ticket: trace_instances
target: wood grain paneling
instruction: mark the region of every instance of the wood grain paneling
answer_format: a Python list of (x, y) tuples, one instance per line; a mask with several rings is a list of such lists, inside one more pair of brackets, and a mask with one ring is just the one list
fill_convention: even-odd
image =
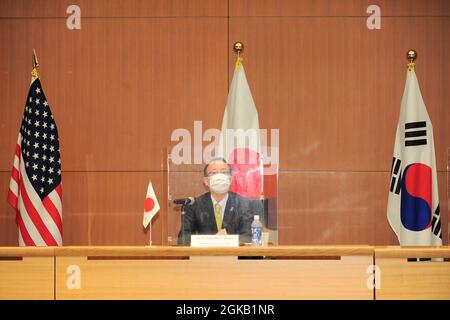
[(375, 248), (375, 258), (438, 258), (450, 258), (450, 247), (446, 246), (442, 247), (428, 247), (406, 246), (381, 246)]
[(6, 246), (2, 246), (0, 249), (0, 257), (14, 258), (29, 257), (53, 257), (55, 254), (55, 247), (30, 247)]
[[(152, 236), (153, 244), (162, 244), (163, 236), (166, 232), (165, 211), (165, 202), (166, 196), (163, 192), (162, 172), (63, 172), (62, 176), (63, 190), (63, 245), (148, 245), (150, 236), (148, 228), (144, 229), (142, 224), (144, 204), (148, 182), (151, 180), (162, 209), (154, 218), (152, 224)], [(18, 245), (14, 211), (5, 201), (1, 201), (0, 214), (0, 225), (1, 245), (10, 246)], [(1, 173), (0, 177), (2, 194), (6, 195), (7, 187), (9, 183), (9, 174)]]
[[(445, 35), (444, 18), (414, 18), (404, 19), (384, 18), (382, 30), (368, 31), (363, 18), (230, 18), (230, 46), (238, 39), (245, 43), (244, 63), (247, 75), (260, 116), (261, 128), (280, 128), (280, 170), (289, 170), (390, 171), (395, 133), (406, 76), (406, 50), (414, 47), (419, 53), (416, 70), (424, 99), (434, 127), (436, 153), (438, 169), (442, 171), (446, 169), (446, 147), (450, 145), (450, 136), (447, 128), (450, 121), (450, 113), (445, 111), (445, 103), (450, 97), (443, 80), (443, 65), (450, 56), (444, 49)], [(230, 72), (232, 72), (235, 57), (230, 55)]]
[[(351, 256), (336, 260), (321, 261), (313, 260), (239, 260), (235, 257), (197, 257), (186, 260), (89, 260), (85, 257), (56, 257), (56, 299), (211, 299), (215, 300), (230, 299), (373, 299), (373, 291), (367, 288), (367, 266), (373, 263), (373, 256)], [(82, 271), (81, 286), (79, 290), (68, 290), (67, 285), (67, 268), (71, 265), (77, 265)], [(220, 277), (216, 274), (220, 268)]]
[(5, 300), (53, 300), (55, 295), (54, 280), (54, 257), (26, 257), (21, 260), (0, 261), (0, 299)]
[(179, 17), (192, 16), (197, 17), (226, 16), (228, 13), (228, 0), (118, 0), (77, 0), (76, 2), (68, 0), (4, 0), (0, 2), (0, 17), (30, 18), (43, 17), (69, 17), (66, 11), (69, 6), (74, 4), (80, 7), (82, 17), (130, 17), (134, 18), (143, 17)]
[(0, 157), (0, 170), (10, 170), (12, 156), (30, 80), (30, 62), (32, 47), (36, 48), (41, 65), (42, 83), (59, 129), (63, 169), (73, 171), (110, 170), (161, 170), (162, 149), (169, 145), (172, 131), (178, 128), (193, 130), (194, 120), (202, 120), (204, 128), (216, 127), (222, 116), (227, 94), (227, 20), (223, 18), (128, 19), (92, 19), (86, 21), (81, 31), (68, 31), (61, 19), (0, 20), (1, 33), (8, 44), (8, 50), (1, 50), (0, 59), (5, 62), (0, 66), (6, 99), (2, 99), (1, 110), (10, 110), (11, 116), (0, 119), (0, 145), (11, 152), (1, 152)]
[(371, 5), (378, 5), (381, 10), (381, 15), (385, 17), (390, 16), (406, 17), (411, 16), (450, 16), (450, 7), (447, 0), (398, 0), (394, 1), (386, 0), (287, 0), (280, 1), (276, 0), (230, 0), (230, 16), (260, 16), (271, 17), (275, 16), (290, 17), (315, 17), (326, 16), (335, 17), (339, 16), (344, 17), (368, 17), (367, 8)]
[(380, 274), (374, 278), (379, 279), (380, 288), (376, 290), (376, 300), (450, 300), (450, 264), (447, 262), (427, 261), (417, 262), (410, 262), (405, 258), (380, 258), (376, 257), (376, 263)]
[[(448, 144), (441, 145), (441, 152), (446, 154), (447, 159), (446, 163), (447, 177), (447, 181), (445, 189), (441, 189), (442, 191), (446, 190), (447, 202), (447, 210), (442, 213), (448, 217), (447, 224), (448, 229), (447, 236), (448, 241), (450, 242), (450, 143), (446, 143)], [(441, 66), (443, 71), (442, 76), (442, 80), (443, 84), (449, 84), (450, 82), (450, 63), (444, 58)], [(450, 96), (450, 90), (444, 89), (441, 95), (441, 104), (442, 112), (448, 114), (448, 103)], [(450, 56), (450, 41), (444, 41), (443, 47), (444, 53), (444, 57)], [(443, 21), (444, 34), (449, 34), (450, 30), (450, 18)], [(447, 137), (450, 137), (450, 126), (446, 125), (439, 133)], [(450, 2), (447, 2), (447, 5), (450, 6)], [(444, 86), (444, 88), (448, 88), (448, 85)], [(445, 235), (443, 232), (443, 238)]]
[[(84, 243), (90, 245), (105, 245), (109, 244), (122, 245), (147, 245), (149, 241), (149, 229), (145, 230), (142, 224), (144, 204), (148, 182), (151, 180), (156, 194), (163, 209), (165, 196), (163, 192), (162, 181), (162, 174), (158, 172), (118, 172), (114, 173), (88, 172), (84, 173), (68, 173), (64, 175), (64, 192), (67, 196), (64, 203), (69, 222), (64, 217), (64, 225), (65, 229), (64, 240), (66, 245), (72, 245)], [(152, 238), (155, 244), (162, 244), (163, 218), (162, 211), (154, 217), (152, 224)]]
[(15, 217), (15, 212), (6, 201), (7, 191), (9, 187), (9, 182), (11, 177), (11, 173), (0, 172), (0, 223), (0, 246), (18, 246), (18, 231), (16, 226)]
[[(371, 244), (375, 245), (398, 244), (397, 240), (386, 219), (387, 191), (390, 173), (302, 172), (281, 172), (279, 180), (278, 220), (280, 244)], [(147, 245), (149, 238), (148, 230), (142, 228), (142, 210), (147, 182), (151, 179), (158, 197), (164, 199), (164, 192), (162, 184), (162, 173), (63, 173), (64, 198), (64, 245)], [(163, 235), (167, 226), (175, 238), (179, 225), (178, 221), (179, 213), (174, 206), (170, 205), (167, 211), (163, 211), (155, 217), (152, 227), (154, 245), (164, 243)], [(1, 220), (2, 245), (17, 245), (17, 234), (13, 210), (3, 201)], [(446, 195), (446, 173), (441, 173), (439, 177), (444, 243), (448, 243), (448, 213)], [(172, 194), (177, 196), (198, 195), (193, 190), (202, 188), (200, 183), (196, 186), (183, 183), (179, 189), (172, 190)], [(185, 173), (184, 177), (198, 178), (198, 173)], [(9, 179), (9, 174), (1, 174), (4, 185)], [(165, 205), (162, 199), (161, 206)]]
[[(279, 244), (324, 244), (328, 243), (343, 244), (370, 244), (377, 245), (398, 244), (397, 238), (390, 227), (386, 217), (389, 177), (389, 173), (377, 172), (281, 172), (279, 182), (278, 216)], [(438, 176), (439, 181), (443, 241), (447, 245), (448, 222), (446, 192), (446, 174), (441, 172)]]
[[(0, 1), (0, 56), (0, 137), (0, 195), (6, 196), (16, 140), (30, 79), (30, 60), (32, 48), (36, 49), (40, 61), (43, 86), (58, 125), (61, 145), (64, 192), (64, 244), (69, 245), (143, 245), (148, 243), (148, 233), (142, 227), (142, 206), (148, 179), (154, 180), (156, 192), (165, 195), (169, 181), (175, 196), (186, 196), (201, 191), (200, 175), (194, 173), (187, 180), (167, 181), (165, 159), (167, 149), (174, 145), (169, 139), (174, 129), (184, 128), (193, 133), (194, 120), (202, 120), (203, 130), (220, 126), (235, 59), (231, 46), (237, 39), (245, 43), (244, 62), (247, 76), (259, 114), (261, 128), (280, 128), (279, 237), (281, 244), (314, 243), (397, 244), (386, 218), (387, 189), (395, 133), (406, 74), (405, 51), (414, 47), (419, 53), (416, 69), (423, 96), (433, 123), (441, 201), (444, 242), (448, 243), (449, 221), (446, 175), (450, 146), (450, 114), (448, 110), (450, 74), (450, 43), (446, 40), (450, 30), (450, 2), (443, 0), (409, 0), (387, 1), (352, 0), (282, 0), (129, 0), (80, 0), (83, 29), (70, 31), (66, 27), (68, 1), (36, 0)], [(157, 216), (152, 229), (154, 243), (164, 243), (171, 225), (176, 232), (178, 216), (162, 197), (163, 211)], [(5, 201), (0, 201), (0, 245), (17, 245), (15, 214)], [(370, 3), (381, 6), (381, 30), (367, 30), (367, 7)]]
[[(87, 247), (83, 246), (55, 247), (53, 252), (57, 256), (87, 256), (93, 259), (102, 258), (114, 259), (118, 257), (133, 257), (137, 258), (150, 257), (216, 256), (257, 256), (280, 257), (326, 257), (359, 256), (372, 256), (374, 252), (374, 247), (370, 246), (352, 245), (339, 245), (289, 246), (268, 246), (256, 247), (250, 246), (231, 247), (212, 247), (206, 248), (178, 246), (149, 246), (145, 247), (139, 246), (100, 246), (102, 247), (91, 246)], [(17, 251), (16, 255), (20, 255), (24, 250), (24, 248), (10, 248), (0, 247), (0, 256), (6, 255), (10, 255)], [(28, 253), (35, 254), (33, 250), (27, 250)]]

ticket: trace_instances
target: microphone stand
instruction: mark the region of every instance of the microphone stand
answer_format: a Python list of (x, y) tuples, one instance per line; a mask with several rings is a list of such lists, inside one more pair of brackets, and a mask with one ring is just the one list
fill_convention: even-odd
[(183, 203), (181, 206), (181, 228), (182, 244), (185, 245), (185, 238), (184, 221), (185, 209), (186, 203)]
[(185, 200), (181, 202), (181, 201), (174, 200), (174, 203), (178, 205), (181, 205), (181, 233), (182, 245), (187, 245), (186, 241), (185, 240), (185, 228), (184, 230), (185, 223), (184, 219), (185, 217), (186, 207), (188, 204), (192, 204), (194, 201), (191, 200), (191, 198), (186, 198), (188, 199), (179, 199), (181, 200)]

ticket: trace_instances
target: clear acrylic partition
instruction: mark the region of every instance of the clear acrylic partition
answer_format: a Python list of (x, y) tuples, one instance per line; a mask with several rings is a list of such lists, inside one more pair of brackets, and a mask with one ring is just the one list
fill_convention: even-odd
[[(447, 226), (447, 235), (443, 234), (443, 238), (444, 240), (446, 235), (447, 239), (447, 245), (450, 245), (450, 148), (447, 148), (447, 175), (446, 179), (447, 181), (446, 185), (447, 189), (446, 191), (447, 199)], [(443, 242), (444, 242), (445, 245), (445, 239)]]
[[(191, 197), (197, 197), (209, 191), (203, 183), (203, 171), (205, 164), (178, 164), (173, 162), (169, 153), (167, 157), (168, 207), (168, 231), (167, 233), (168, 237), (167, 241), (169, 245), (177, 245), (181, 221), (181, 206), (174, 204), (173, 200)], [(264, 165), (263, 189), (263, 193), (260, 198), (264, 211), (262, 219), (264, 226), (264, 232), (267, 232), (269, 245), (278, 245), (278, 203), (277, 199), (278, 191), (278, 165)]]
[(182, 198), (197, 197), (208, 191), (203, 183), (203, 165), (197, 165), (193, 164), (189, 165), (183, 164), (174, 164), (169, 153), (168, 158), (167, 172), (168, 176), (168, 234), (168, 245), (177, 245), (178, 234), (180, 229), (181, 215), (181, 206), (173, 204), (173, 200)]

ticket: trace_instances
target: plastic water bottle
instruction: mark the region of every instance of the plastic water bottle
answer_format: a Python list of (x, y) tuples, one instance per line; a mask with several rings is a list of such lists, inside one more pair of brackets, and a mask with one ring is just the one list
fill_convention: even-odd
[(251, 225), (252, 241), (252, 245), (255, 246), (262, 246), (262, 223), (260, 222), (259, 215), (255, 215), (254, 218), (254, 219)]

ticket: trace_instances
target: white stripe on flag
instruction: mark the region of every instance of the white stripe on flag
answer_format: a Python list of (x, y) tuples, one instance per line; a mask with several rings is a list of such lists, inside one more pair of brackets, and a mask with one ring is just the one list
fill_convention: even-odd
[(19, 158), (16, 154), (16, 150), (18, 145), (20, 149), (21, 147), (21, 142), (22, 136), (21, 138), (21, 134), (19, 131), (17, 142), (15, 151), (14, 156), (14, 160), (13, 165), (18, 171), (19, 169), (19, 163), (20, 159)]
[(57, 226), (50, 215), (45, 208), (40, 198), (34, 189), (26, 174), (23, 162), (21, 162), (20, 167), (22, 174), (22, 180), (29, 199), (41, 218), (45, 226), (50, 233), (58, 244), (58, 245), (62, 245), (62, 237)]
[(22, 237), (20, 230), (20, 228), (18, 228), (19, 244), (19, 246), (25, 246), (25, 244)]
[(19, 161), (20, 161), (18, 157), (17, 156), (16, 154), (14, 157), (14, 160), (13, 167), (17, 169), (18, 171), (19, 169)]
[(18, 185), (16, 181), (15, 180), (11, 178), (10, 181), (9, 188), (13, 194), (17, 197), (19, 193), (18, 191), (19, 189), (18, 190)]
[(22, 197), (19, 197), (19, 199), (18, 204), (20, 213), (19, 213), (23, 221), (24, 225), (26, 229), (36, 246), (46, 246), (46, 244), (32, 221), (29, 216), (25, 206), (23, 202)]
[(55, 190), (53, 190), (48, 196), (48, 197), (52, 202), (56, 208), (61, 219), (62, 221), (62, 212), (61, 214), (62, 204), (61, 199), (57, 191)]

